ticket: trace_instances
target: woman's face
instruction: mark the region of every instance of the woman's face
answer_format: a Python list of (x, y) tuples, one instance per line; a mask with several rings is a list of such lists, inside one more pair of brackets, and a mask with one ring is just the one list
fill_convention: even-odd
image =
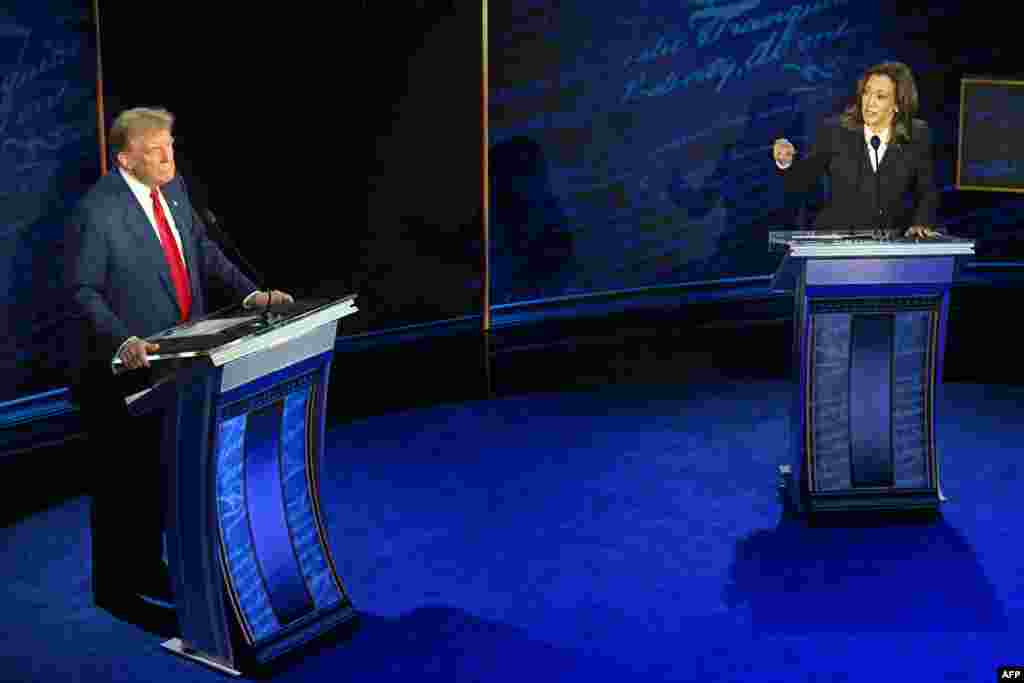
[(895, 84), (889, 76), (880, 74), (873, 74), (867, 80), (864, 87), (861, 104), (863, 120), (872, 128), (886, 128), (890, 126), (897, 109)]

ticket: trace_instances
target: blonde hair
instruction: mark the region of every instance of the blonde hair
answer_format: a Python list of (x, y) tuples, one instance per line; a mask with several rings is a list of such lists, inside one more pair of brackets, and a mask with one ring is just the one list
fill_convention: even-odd
[(125, 150), (132, 140), (147, 132), (169, 130), (173, 127), (174, 115), (164, 108), (154, 108), (138, 107), (124, 111), (117, 116), (111, 127), (109, 141), (112, 151), (115, 155)]

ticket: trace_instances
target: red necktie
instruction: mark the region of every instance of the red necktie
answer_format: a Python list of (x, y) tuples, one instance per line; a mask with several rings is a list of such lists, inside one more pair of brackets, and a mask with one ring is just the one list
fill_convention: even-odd
[(182, 321), (188, 320), (192, 301), (188, 276), (176, 241), (172, 233), (161, 203), (158, 192), (155, 188), (150, 191), (153, 203), (154, 214), (164, 253), (170, 270), (172, 282), (176, 292)]

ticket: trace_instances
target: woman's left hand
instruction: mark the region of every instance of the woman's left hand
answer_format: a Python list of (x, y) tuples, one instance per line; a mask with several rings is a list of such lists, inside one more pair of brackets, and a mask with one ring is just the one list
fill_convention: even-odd
[(922, 225), (914, 225), (907, 229), (905, 236), (913, 238), (931, 237), (935, 237), (940, 234), (936, 231)]

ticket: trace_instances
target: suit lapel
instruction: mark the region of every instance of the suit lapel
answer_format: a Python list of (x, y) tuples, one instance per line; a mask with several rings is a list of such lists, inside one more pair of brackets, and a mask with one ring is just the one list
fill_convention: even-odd
[(891, 142), (887, 147), (886, 152), (880, 163), (880, 168), (882, 169), (887, 168), (895, 163), (899, 163), (902, 159), (904, 152), (902, 143), (896, 142)]
[[(868, 143), (862, 132), (850, 131), (851, 135), (851, 144), (855, 144), (859, 146), (862, 163), (866, 165), (868, 171), (874, 173), (873, 159), (874, 151)], [(884, 154), (879, 161), (879, 169), (884, 170), (894, 163), (899, 163), (902, 159), (905, 152), (903, 143), (891, 141), (887, 146)]]
[(848, 142), (853, 153), (852, 158), (859, 159), (862, 174), (866, 173), (870, 174), (874, 173), (871, 157), (872, 151), (867, 144), (862, 131), (849, 131)]
[(120, 181), (119, 191), (123, 202), (130, 206), (125, 213), (125, 222), (127, 231), (133, 236), (139, 245), (140, 265), (149, 265), (158, 276), (163, 289), (177, 309), (177, 300), (171, 279), (170, 272), (160, 241), (152, 224), (138, 200), (127, 183), (120, 175), (119, 171), (115, 170)]

